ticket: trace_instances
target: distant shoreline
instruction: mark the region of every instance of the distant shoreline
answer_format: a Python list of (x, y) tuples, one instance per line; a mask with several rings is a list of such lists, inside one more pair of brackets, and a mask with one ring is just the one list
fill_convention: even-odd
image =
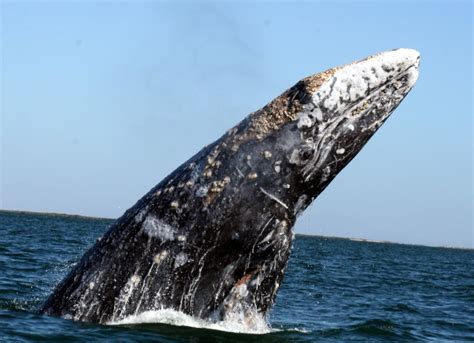
[(65, 213), (49, 212), (26, 211), (22, 210), (18, 210), (0, 209), (0, 215), (1, 213), (22, 214), (30, 215), (47, 216), (66, 217), (73, 218), (85, 219), (96, 220), (115, 220), (118, 218), (114, 218), (98, 217), (81, 215)]
[[(432, 248), (454, 249), (461, 250), (466, 250), (473, 251), (474, 248), (464, 247), (440, 246), (434, 246), (411, 243), (403, 243), (390, 241), (380, 240), (373, 240), (361, 238), (351, 237), (342, 237), (325, 235), (317, 234), (297, 233), (296, 236), (304, 236), (325, 238), (332, 239), (336, 239), (349, 240), (355, 242), (365, 243), (384, 244), (395, 244), (413, 246), (418, 246)], [(81, 215), (64, 213), (48, 212), (40, 212), (32, 211), (16, 210), (0, 209), (0, 214), (4, 213), (32, 215), (45, 216), (49, 216), (64, 217), (81, 219), (90, 220), (105, 220), (112, 221), (118, 219), (116, 218), (98, 217)]]
[(410, 246), (414, 246), (430, 248), (452, 249), (474, 251), (474, 248), (465, 247), (447, 246), (436, 246), (426, 245), (414, 243), (404, 243), (391, 241), (381, 240), (373, 240), (361, 238), (342, 237), (317, 234), (313, 234), (299, 233), (295, 235), (301, 236), (318, 237), (322, 238), (335, 239), (349, 240), (355, 242), (365, 243), (382, 244), (393, 244)]

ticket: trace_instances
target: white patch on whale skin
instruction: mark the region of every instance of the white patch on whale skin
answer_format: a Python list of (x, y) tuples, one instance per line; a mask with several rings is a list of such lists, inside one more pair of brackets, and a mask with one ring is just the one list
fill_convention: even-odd
[(136, 275), (132, 275), (131, 279), (130, 277), (130, 282), (135, 286), (139, 283), (141, 279), (140, 276)]
[(289, 158), (289, 163), (297, 165), (301, 165), (303, 164), (300, 158), (300, 153), (299, 149), (294, 149), (291, 153), (290, 157)]
[(176, 256), (174, 264), (174, 268), (177, 268), (185, 264), (188, 260), (188, 255), (185, 253), (180, 253)]
[(238, 286), (237, 285), (235, 292), (236, 290), (236, 295), (237, 299), (240, 299), (246, 297), (249, 293), (246, 284), (242, 284)]
[(258, 288), (258, 287), (260, 284), (262, 280), (261, 281), (261, 276), (259, 275), (257, 275), (257, 277), (253, 279), (250, 283), (251, 286)]
[(313, 121), (311, 119), (307, 114), (302, 114), (304, 115), (301, 115), (298, 121), (297, 125), (298, 129), (304, 128), (304, 127), (308, 128), (312, 126), (313, 125)]
[(162, 242), (174, 240), (177, 232), (177, 229), (165, 223), (159, 219), (153, 216), (148, 216), (145, 220), (142, 225), (143, 232), (150, 237), (155, 238), (159, 238)]
[(147, 206), (141, 210), (135, 215), (134, 220), (137, 223), (141, 223), (145, 217), (148, 211), (148, 206)]
[(168, 255), (168, 252), (165, 250), (157, 254), (153, 257), (153, 261), (158, 267)]
[(207, 187), (202, 186), (197, 189), (196, 194), (197, 197), (201, 197), (201, 198), (206, 196), (208, 192), (208, 187)]
[(342, 113), (347, 108), (347, 104), (340, 105), (340, 99), (352, 102), (358, 101), (365, 97), (368, 89), (375, 89), (389, 80), (393, 80), (412, 66), (415, 66), (408, 73), (408, 82), (407, 86), (411, 88), (417, 79), (418, 73), (418, 62), (419, 53), (413, 50), (407, 49), (400, 49), (373, 56), (365, 60), (352, 64), (346, 66), (336, 71), (332, 78), (325, 83), (320, 88), (313, 96), (313, 102), (316, 104), (323, 102), (324, 107), (332, 111), (335, 111), (335, 115)]
[(316, 108), (314, 110), (314, 116), (320, 123), (323, 119), (323, 114), (321, 110), (322, 109)]

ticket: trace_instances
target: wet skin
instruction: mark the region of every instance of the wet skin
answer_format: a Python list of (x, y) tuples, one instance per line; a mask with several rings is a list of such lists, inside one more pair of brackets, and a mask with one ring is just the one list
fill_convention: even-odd
[(254, 321), (268, 313), (282, 280), (290, 253), (293, 237), (292, 228), (298, 216), (354, 157), (410, 91), (417, 79), (419, 55), (415, 50), (400, 49), (372, 56), (359, 62), (329, 70), (302, 80), (263, 108), (251, 114), (235, 127), (179, 167), (149, 192), (112, 225), (108, 231), (79, 261), (44, 304), (42, 312), (82, 321), (105, 323), (150, 310), (170, 308), (203, 318), (239, 321), (251, 326)]

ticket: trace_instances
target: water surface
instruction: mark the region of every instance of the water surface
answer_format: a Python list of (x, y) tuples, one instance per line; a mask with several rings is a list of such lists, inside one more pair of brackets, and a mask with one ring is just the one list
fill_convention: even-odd
[[(122, 326), (108, 326), (79, 323), (74, 321), (40, 315), (35, 312), (56, 285), (90, 245), (111, 225), (111, 220), (69, 216), (11, 212), (0, 211), (0, 342), (45, 341), (71, 342), (96, 341), (146, 342), (152, 340), (162, 342), (270, 342), (281, 341), (296, 342), (368, 340), (405, 340), (474, 340), (474, 251), (470, 250), (425, 247), (386, 243), (376, 243), (330, 238), (297, 235), (287, 271), (269, 319), (272, 331), (262, 335), (239, 334), (201, 328), (152, 323), (146, 323)], [(156, 319), (170, 323), (194, 325), (186, 316), (162, 318), (166, 313)]]

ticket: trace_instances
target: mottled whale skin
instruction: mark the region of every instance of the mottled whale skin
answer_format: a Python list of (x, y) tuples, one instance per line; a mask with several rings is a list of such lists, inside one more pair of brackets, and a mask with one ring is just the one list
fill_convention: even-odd
[(127, 316), (164, 308), (211, 320), (234, 320), (250, 325), (257, 318), (266, 316), (282, 281), (293, 241), (292, 228), (298, 215), (314, 200), (361, 149), (412, 88), (418, 76), (419, 53), (409, 49), (399, 49), (378, 54), (348, 65), (337, 67), (303, 79), (264, 107), (250, 115), (216, 141), (203, 149), (179, 167), (150, 191), (112, 225), (105, 235), (90, 248), (53, 292), (41, 309), (43, 313), (89, 322), (105, 323), (118, 321)]

